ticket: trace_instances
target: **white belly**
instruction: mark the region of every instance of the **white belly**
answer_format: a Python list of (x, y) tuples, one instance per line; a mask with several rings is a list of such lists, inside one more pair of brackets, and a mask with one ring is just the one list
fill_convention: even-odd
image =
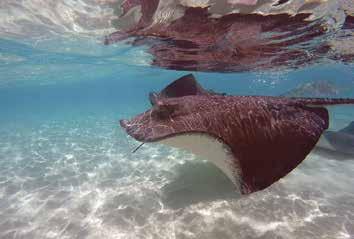
[(237, 160), (234, 157), (230, 151), (227, 145), (215, 138), (206, 134), (199, 133), (193, 133), (191, 134), (184, 134), (172, 137), (159, 141), (159, 143), (178, 148), (188, 151), (203, 158), (211, 162), (223, 172), (234, 184), (240, 190), (241, 176), (242, 172)]

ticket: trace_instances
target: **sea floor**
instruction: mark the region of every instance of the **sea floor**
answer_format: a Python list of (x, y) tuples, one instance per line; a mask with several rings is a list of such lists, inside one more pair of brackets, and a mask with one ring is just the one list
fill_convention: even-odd
[(139, 144), (127, 136), (117, 124), (117, 120), (124, 116), (117, 113), (105, 114), (72, 114), (68, 117), (57, 119), (53, 117), (2, 122), (0, 129), (0, 238), (175, 238), (350, 238), (354, 238), (354, 160), (339, 161), (320, 155), (312, 154), (296, 169), (286, 177), (265, 190), (248, 196), (241, 196), (236, 193), (231, 183), (210, 163), (178, 150), (154, 144), (147, 144), (135, 153), (131, 151)]

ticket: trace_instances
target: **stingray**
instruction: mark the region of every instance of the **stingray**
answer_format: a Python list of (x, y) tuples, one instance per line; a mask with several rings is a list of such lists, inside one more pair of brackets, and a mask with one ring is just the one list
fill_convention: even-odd
[(159, 93), (150, 93), (149, 97), (152, 107), (145, 112), (140, 114), (129, 120), (120, 120), (120, 124), (131, 137), (143, 143), (150, 143), (157, 142), (189, 151), (210, 161), (224, 173), (233, 183), (238, 191), (244, 194), (255, 192), (266, 188), (286, 175), (302, 162), (315, 146), (322, 134), (329, 127), (329, 116), (325, 105), (342, 104), (354, 104), (354, 99), (302, 98), (273, 97), (269, 96), (228, 96), (214, 93), (203, 88), (192, 75), (187, 75), (170, 84)]
[(331, 97), (339, 95), (342, 89), (338, 87), (337, 86), (337, 85), (330, 81), (324, 80), (317, 80), (315, 81), (309, 82), (302, 84), (295, 88), (281, 95), (281, 96), (292, 97)]

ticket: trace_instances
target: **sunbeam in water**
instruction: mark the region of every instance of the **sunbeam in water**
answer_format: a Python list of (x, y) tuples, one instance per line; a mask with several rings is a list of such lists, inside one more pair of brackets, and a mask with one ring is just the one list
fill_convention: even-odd
[[(192, 72), (208, 92), (230, 95), (264, 95), (268, 96), (354, 98), (353, 37), (353, 3), (349, 0), (328, 1), (192, 0), (165, 1), (63, 0), (52, 2), (38, 0), (18, 1), (2, 0), (0, 6), (0, 238), (263, 238), (354, 238), (354, 157), (350, 148), (353, 135), (340, 131), (354, 121), (354, 105), (328, 107), (330, 120), (328, 139), (334, 135), (347, 139), (344, 148), (331, 149), (327, 144), (318, 145), (298, 167), (266, 189), (247, 195), (241, 195), (224, 173), (203, 157), (198, 157), (185, 151), (155, 143), (146, 143), (133, 153), (139, 144), (119, 126), (119, 120), (131, 118), (151, 107), (148, 96), (150, 92), (158, 92), (174, 80)], [(344, 143), (337, 140), (332, 146)]]

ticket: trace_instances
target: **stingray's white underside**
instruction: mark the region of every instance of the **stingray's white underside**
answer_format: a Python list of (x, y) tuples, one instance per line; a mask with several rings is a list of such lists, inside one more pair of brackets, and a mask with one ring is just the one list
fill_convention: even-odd
[(172, 137), (159, 141), (159, 143), (185, 150), (190, 152), (198, 156), (211, 162), (223, 172), (234, 184), (240, 190), (241, 176), (242, 174), (240, 166), (237, 159), (233, 156), (229, 149), (227, 145), (215, 138), (206, 134), (192, 133), (194, 134), (185, 134), (179, 135)]

